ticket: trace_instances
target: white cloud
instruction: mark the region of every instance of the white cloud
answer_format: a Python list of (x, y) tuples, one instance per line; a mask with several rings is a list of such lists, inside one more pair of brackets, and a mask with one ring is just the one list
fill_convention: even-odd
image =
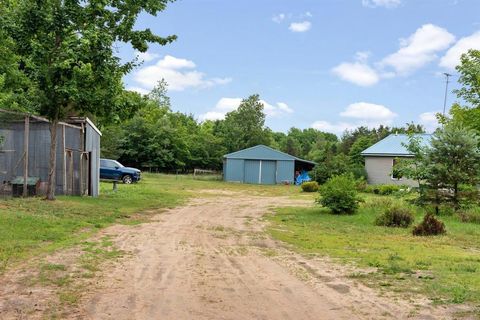
[(319, 130), (338, 134), (342, 133), (346, 130), (352, 130), (361, 126), (371, 127), (369, 128), (377, 127), (382, 124), (385, 125), (391, 125), (397, 114), (393, 112), (385, 106), (371, 103), (362, 102), (358, 102), (349, 105), (345, 110), (340, 113), (341, 117), (352, 119), (354, 121), (342, 121), (334, 123), (326, 121), (317, 121), (312, 123), (311, 127)]
[(394, 8), (400, 6), (402, 2), (401, 0), (362, 0), (362, 4), (364, 7), (368, 7), (373, 8), (377, 7)]
[(449, 69), (454, 70), (456, 66), (460, 63), (460, 58), (463, 53), (467, 53), (469, 49), (473, 49), (480, 50), (480, 31), (477, 32), (469, 36), (461, 38), (456, 44), (452, 46), (440, 60), (440, 66)]
[[(242, 101), (242, 98), (231, 98), (223, 97), (218, 101), (213, 110), (212, 110), (200, 115), (199, 118), (201, 121), (208, 120), (215, 120), (224, 119), (226, 114), (231, 111), (236, 110)], [(279, 116), (285, 114), (289, 114), (295, 112), (286, 103), (282, 102), (278, 102), (274, 105), (271, 104), (264, 100), (260, 100), (264, 107), (264, 111), (267, 117), (272, 117)]]
[(385, 106), (371, 103), (362, 102), (358, 102), (349, 105), (344, 111), (340, 113), (340, 116), (352, 118), (365, 120), (369, 122), (375, 121), (382, 121), (385, 123), (390, 123), (397, 115)]
[(289, 30), (293, 32), (305, 32), (311, 29), (312, 24), (308, 21), (304, 21), (302, 22), (292, 22), (289, 27)]
[(206, 88), (226, 84), (233, 80), (230, 78), (206, 78), (205, 74), (194, 69), (197, 67), (194, 62), (190, 60), (178, 58), (168, 55), (159, 60), (153, 65), (143, 67), (134, 73), (133, 78), (138, 84), (137, 87), (141, 87), (141, 89), (149, 91), (163, 78), (168, 84), (168, 89), (174, 91), (182, 91), (188, 88)]
[(439, 111), (434, 111), (430, 112), (426, 112), (419, 115), (419, 123), (423, 125), (425, 128), (427, 132), (433, 132), (439, 125), (438, 121), (436, 117), (437, 113), (441, 112)]
[(279, 13), (281, 14), (274, 15), (272, 18), (272, 21), (276, 23), (281, 23), (286, 17), (287, 16), (283, 13)]
[(307, 17), (313, 17), (312, 13), (309, 11), (307, 11), (307, 13), (306, 11), (304, 15)]
[(335, 123), (331, 123), (327, 121), (317, 121), (313, 123), (312, 123), (311, 127), (318, 130), (331, 133), (340, 134), (347, 130), (353, 130), (356, 126), (353, 124), (348, 123), (344, 122)]
[(143, 95), (149, 94), (148, 93), (151, 91), (138, 87), (127, 87), (126, 89), (130, 91), (133, 91)]
[(387, 66), (394, 68), (397, 74), (407, 74), (421, 67), (437, 58), (436, 53), (447, 48), (456, 38), (445, 29), (432, 24), (426, 24), (419, 28), (410, 36), (406, 39), (400, 39), (400, 49), (396, 52), (386, 57), (380, 62), (380, 66), (384, 67)]
[(375, 84), (379, 81), (379, 76), (376, 71), (367, 64), (363, 62), (353, 62), (355, 63), (344, 62), (332, 69), (332, 72), (343, 80), (353, 83), (360, 86), (371, 86)]
[(155, 53), (147, 52), (141, 52), (135, 51), (135, 55), (137, 56), (140, 61), (149, 62), (156, 59), (160, 57), (160, 55)]

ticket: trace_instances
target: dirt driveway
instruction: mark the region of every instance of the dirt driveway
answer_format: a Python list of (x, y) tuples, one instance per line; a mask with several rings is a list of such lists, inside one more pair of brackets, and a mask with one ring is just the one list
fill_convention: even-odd
[(441, 310), (434, 310), (427, 307), (414, 309), (411, 303), (379, 297), (374, 291), (346, 278), (344, 268), (321, 259), (307, 259), (288, 250), (265, 235), (261, 217), (273, 206), (304, 205), (308, 204), (283, 198), (258, 197), (226, 193), (220, 196), (210, 197), (194, 200), (190, 205), (158, 215), (154, 222), (132, 227), (119, 226), (111, 228), (108, 233), (116, 237), (116, 245), (133, 255), (105, 273), (97, 290), (83, 301), (81, 313), (85, 318), (96, 319), (330, 319), (420, 318), (424, 319), (443, 318)]
[[(415, 298), (410, 301), (380, 295), (376, 290), (366, 287), (347, 277), (354, 271), (320, 257), (303, 257), (268, 237), (262, 216), (274, 206), (306, 206), (312, 203), (283, 197), (266, 197), (217, 190), (203, 192), (204, 196), (191, 201), (189, 205), (155, 215), (153, 221), (135, 226), (116, 225), (106, 229), (99, 236), (108, 236), (117, 248), (126, 252), (123, 258), (105, 265), (99, 275), (89, 283), (80, 301), (62, 311), (60, 319), (113, 319), (117, 320), (148, 319), (404, 319), (450, 319), (446, 309), (431, 307), (427, 300)], [(18, 270), (3, 276), (0, 291), (0, 319), (43, 319), (59, 305), (52, 302), (56, 296), (52, 288), (24, 286), (20, 279), (25, 279), (26, 271)], [(49, 257), (73, 267), (77, 249), (73, 248)]]

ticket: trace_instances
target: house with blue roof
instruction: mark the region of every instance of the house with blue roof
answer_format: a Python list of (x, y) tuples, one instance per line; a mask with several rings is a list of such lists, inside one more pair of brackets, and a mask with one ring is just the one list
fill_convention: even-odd
[[(365, 160), (365, 168), (368, 176), (367, 180), (369, 184), (391, 184), (402, 185), (419, 186), (416, 181), (397, 176), (392, 172), (393, 167), (398, 159), (413, 157), (413, 155), (409, 152), (405, 146), (409, 144), (409, 137), (405, 134), (392, 134), (368, 148), (361, 153)], [(430, 143), (432, 134), (420, 134), (416, 135), (420, 138), (420, 143), (427, 147)]]

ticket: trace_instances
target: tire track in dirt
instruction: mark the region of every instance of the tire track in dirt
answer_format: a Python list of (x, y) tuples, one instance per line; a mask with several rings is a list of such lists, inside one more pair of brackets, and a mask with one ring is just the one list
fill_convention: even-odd
[[(307, 205), (303, 202), (282, 198), (259, 197), (240, 194), (224, 195), (193, 200), (188, 206), (171, 210), (156, 217), (155, 221), (134, 227), (118, 226), (110, 228), (108, 233), (113, 236), (118, 235), (115, 241), (118, 248), (132, 253), (132, 257), (124, 260), (112, 269), (105, 273), (97, 290), (83, 300), (82, 315), (89, 319), (327, 319), (395, 319), (404, 318), (439, 319), (445, 316), (442, 310), (433, 309), (426, 304), (412, 313), (414, 307), (409, 302), (381, 297), (373, 290), (346, 278), (346, 270), (325, 260), (311, 260), (291, 252), (262, 233), (265, 224), (260, 219), (272, 206)], [(262, 252), (266, 248), (277, 251), (276, 257), (269, 257)]]

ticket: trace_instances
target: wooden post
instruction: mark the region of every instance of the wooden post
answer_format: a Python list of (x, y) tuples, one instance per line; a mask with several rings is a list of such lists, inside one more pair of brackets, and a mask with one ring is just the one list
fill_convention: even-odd
[(67, 167), (66, 160), (66, 151), (65, 132), (65, 125), (62, 125), (62, 143), (63, 161), (63, 194), (66, 195), (67, 193), (67, 178), (66, 165)]
[(24, 139), (24, 172), (23, 193), (23, 197), (27, 197), (28, 195), (28, 170), (29, 150), (29, 116), (25, 117)]

